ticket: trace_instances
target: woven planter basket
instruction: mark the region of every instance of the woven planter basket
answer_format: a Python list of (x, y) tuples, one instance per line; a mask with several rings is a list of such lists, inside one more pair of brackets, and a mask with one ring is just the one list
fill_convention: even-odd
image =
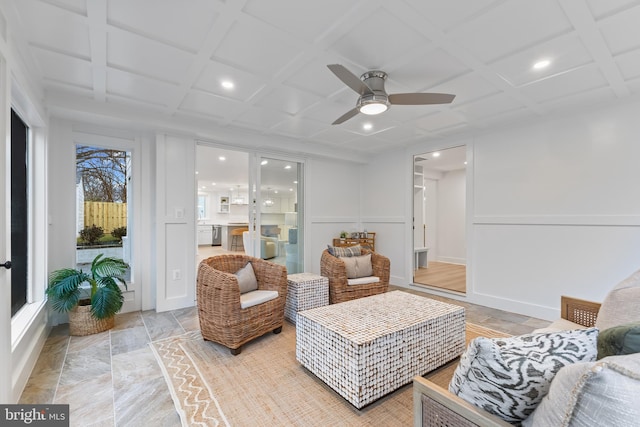
[(113, 328), (115, 324), (115, 318), (114, 316), (104, 319), (96, 319), (91, 314), (91, 305), (86, 305), (82, 306), (77, 306), (70, 311), (69, 312), (70, 335), (75, 336), (84, 336), (102, 332)]

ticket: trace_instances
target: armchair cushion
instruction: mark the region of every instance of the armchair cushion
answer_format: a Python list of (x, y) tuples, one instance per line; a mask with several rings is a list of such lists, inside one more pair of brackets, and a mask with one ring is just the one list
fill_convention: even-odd
[(329, 245), (327, 249), (330, 254), (336, 257), (345, 257), (358, 256), (362, 255), (362, 248), (359, 244), (354, 246), (346, 247), (336, 247)]
[(371, 254), (369, 254), (358, 256), (341, 257), (345, 265), (348, 280), (362, 277), (372, 276), (373, 272), (371, 260)]
[(640, 387), (640, 354), (621, 356), (611, 356), (596, 362), (574, 364), (560, 369), (552, 383), (549, 392), (532, 415), (521, 424), (525, 427), (538, 426), (590, 426), (598, 424), (616, 426), (624, 426), (637, 425), (640, 415), (640, 407), (638, 403), (638, 391)]
[(546, 334), (530, 334), (506, 338), (475, 338), (461, 357), (448, 389), (463, 399), (509, 422), (520, 422), (529, 416), (549, 390), (549, 385), (560, 368), (569, 364), (582, 361), (594, 361), (596, 357), (596, 343), (598, 331), (595, 327), (587, 330), (566, 331)]
[(258, 285), (257, 281), (251, 262), (248, 262), (245, 266), (238, 270), (235, 274), (237, 278), (240, 291), (241, 295), (251, 291), (254, 291), (258, 289)]
[(598, 354), (598, 360), (608, 356), (623, 355), (636, 353), (640, 353), (640, 322), (634, 322), (600, 331), (597, 342)]
[(380, 278), (375, 276), (368, 276), (364, 277), (356, 278), (352, 279), (348, 279), (347, 282), (348, 285), (351, 286), (357, 285), (372, 284), (380, 282)]
[(277, 291), (261, 290), (257, 290), (245, 293), (240, 296), (240, 304), (242, 309), (244, 309), (278, 298), (279, 295)]

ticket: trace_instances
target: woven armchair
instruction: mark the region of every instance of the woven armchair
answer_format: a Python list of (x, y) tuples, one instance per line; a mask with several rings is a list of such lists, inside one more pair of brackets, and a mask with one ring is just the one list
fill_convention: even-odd
[[(197, 279), (197, 305), (201, 332), (204, 339), (219, 343), (229, 348), (232, 354), (239, 354), (242, 345), (268, 332), (280, 333), (284, 322), (284, 309), (287, 291), (287, 271), (284, 266), (242, 254), (221, 254), (204, 260), (199, 264)], [(233, 274), (246, 265), (250, 260), (258, 283), (258, 290), (276, 290), (280, 296), (272, 300), (243, 309), (240, 302), (240, 292), (237, 277)]]
[(338, 303), (355, 299), (387, 292), (389, 287), (390, 265), (390, 261), (387, 257), (367, 249), (362, 248), (362, 254), (364, 255), (368, 253), (372, 254), (371, 258), (373, 270), (373, 276), (379, 277), (380, 281), (376, 283), (353, 285), (348, 285), (348, 281), (346, 269), (344, 262), (339, 258), (332, 255), (325, 249), (322, 254), (321, 259), (321, 275), (328, 278), (329, 284), (330, 304)]

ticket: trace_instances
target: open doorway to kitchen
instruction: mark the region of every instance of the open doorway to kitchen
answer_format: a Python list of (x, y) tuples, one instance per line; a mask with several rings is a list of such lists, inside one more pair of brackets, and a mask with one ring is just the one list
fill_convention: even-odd
[(303, 163), (293, 160), (226, 149), (202, 142), (197, 147), (196, 162), (197, 176), (197, 209), (198, 263), (211, 256), (224, 253), (244, 253), (286, 266), (289, 274), (303, 271), (303, 228), (302, 213)]
[(414, 220), (413, 247), (414, 258), (413, 263), (413, 283), (461, 294), (466, 294), (466, 146), (461, 146), (442, 150), (422, 153), (414, 156), (413, 167)]
[(197, 211), (197, 262), (212, 256), (223, 253), (244, 253), (245, 243), (243, 232), (249, 230), (249, 205), (251, 197), (249, 186), (249, 153), (228, 149), (204, 143), (199, 143), (196, 149)]

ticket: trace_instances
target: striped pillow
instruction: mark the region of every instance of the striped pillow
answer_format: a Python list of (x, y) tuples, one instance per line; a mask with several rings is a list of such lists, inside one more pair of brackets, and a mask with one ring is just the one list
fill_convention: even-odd
[(344, 257), (361, 256), (362, 247), (358, 244), (353, 246), (347, 247), (335, 247), (328, 244), (328, 252), (332, 255), (338, 257)]

